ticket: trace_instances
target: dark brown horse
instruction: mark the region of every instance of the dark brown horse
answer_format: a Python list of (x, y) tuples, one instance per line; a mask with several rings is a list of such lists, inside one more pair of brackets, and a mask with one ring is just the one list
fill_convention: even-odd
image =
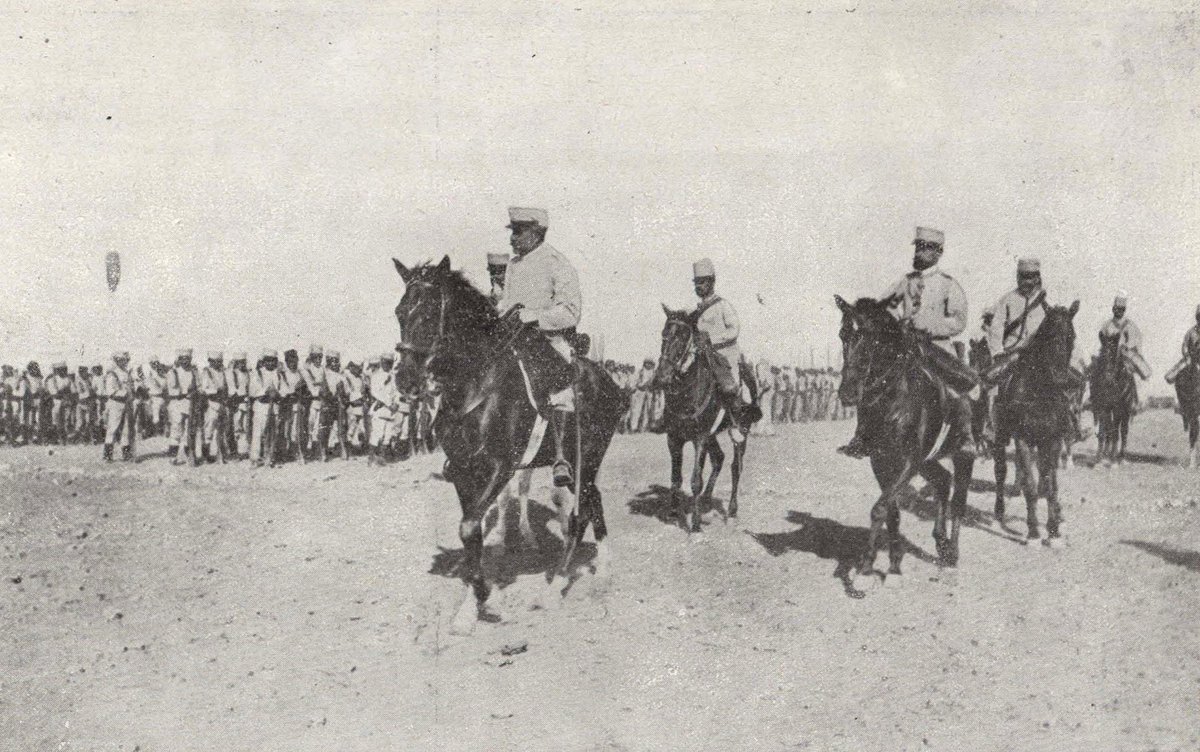
[[(738, 515), (738, 491), (747, 440), (744, 433), (735, 438), (731, 432), (738, 430), (721, 400), (716, 379), (711, 368), (702, 362), (705, 357), (716, 357), (699, 349), (695, 336), (695, 316), (686, 310), (673, 311), (663, 304), (666, 320), (662, 333), (661, 352), (651, 387), (665, 390), (663, 429), (667, 436), (671, 467), (672, 501), (676, 498), (682, 484), (682, 446), (691, 442), (695, 451), (691, 478), (690, 527), (685, 512), (681, 517), (684, 527), (691, 532), (701, 532), (701, 499), (710, 499), (726, 458), (717, 438), (721, 431), (730, 430), (733, 448), (731, 468), (731, 490), (726, 519)], [(757, 421), (757, 384), (744, 366), (740, 377), (752, 386), (752, 408), (746, 424)], [(706, 483), (703, 476), (705, 463), (710, 459), (712, 464)]]
[(999, 387), (996, 397), (995, 506), (996, 519), (1003, 524), (1005, 513), (1005, 485), (1007, 473), (1007, 460), (1004, 449), (1010, 440), (1015, 440), (1020, 483), (1027, 503), (1027, 537), (1032, 540), (1040, 538), (1036, 501), (1043, 494), (1047, 500), (1047, 546), (1060, 539), (1061, 510), (1058, 499), (1057, 471), (1059, 454), (1065, 437), (1074, 436), (1077, 432), (1067, 393), (1077, 387), (1083, 378), (1069, 365), (1075, 338), (1073, 319), (1080, 306), (1076, 300), (1069, 308), (1059, 306), (1047, 307), (1045, 318), (1036, 333), (1011, 366)]
[(1189, 441), (1189, 452), (1187, 468), (1195, 469), (1200, 459), (1200, 433), (1200, 353), (1194, 353), (1191, 358), (1191, 362), (1182, 369), (1175, 378), (1174, 383), (1180, 412)]
[[(979, 398), (972, 402), (972, 427), (981, 456), (991, 452), (994, 441), (994, 426), (992, 420), (992, 396), (990, 390), (981, 389)], [(990, 345), (986, 337), (970, 340), (968, 352), (968, 363), (972, 369), (978, 373), (983, 373), (992, 367), (993, 361)]]
[(1091, 403), (1096, 423), (1098, 438), (1097, 461), (1107, 467), (1114, 463), (1121, 464), (1124, 458), (1129, 427), (1136, 404), (1136, 385), (1133, 374), (1121, 352), (1119, 334), (1110, 336), (1100, 334), (1101, 349), (1095, 367), (1091, 374)]
[[(953, 395), (927, 371), (922, 350), (921, 334), (907, 331), (889, 311), (895, 298), (878, 301), (866, 297), (851, 305), (842, 298), (834, 296), (842, 314), (843, 373), (839, 396), (844, 405), (858, 405), (858, 420), (863, 423), (873, 473), (882, 492), (870, 511), (871, 528), (858, 572), (873, 582), (884, 581), (884, 576), (874, 570), (877, 543), (886, 523), (889, 548), (889, 577), (900, 575), (904, 541), (900, 535), (899, 493), (919, 473), (934, 487), (937, 511), (933, 534), (941, 564), (955, 567), (959, 557), (958, 536), (975, 458), (958, 450), (964, 439), (951, 421)], [(942, 459), (951, 459), (953, 475), (940, 464)]]
[[(482, 519), (519, 466), (544, 467), (553, 460), (552, 439), (547, 436), (528, 463), (522, 463), (538, 413), (529, 396), (538, 390), (522, 375), (533, 370), (518, 360), (539, 347), (556, 357), (540, 334), (531, 331), (512, 318), (500, 320), (491, 302), (444, 259), (438, 264), (423, 264), (410, 268), (392, 259), (407, 288), (395, 311), (401, 330), (401, 366), (427, 372), (442, 388), (442, 399), (433, 428), (446, 454), (444, 477), (454, 485), (463, 511), (459, 534), (465, 550), (459, 572), (468, 590), (453, 622), (454, 631), (470, 631), (476, 619), (497, 620), (485, 605), (492, 589), (481, 568), (484, 534)], [(591, 524), (597, 543), (597, 569), (602, 565), (606, 533), (601, 494), (596, 484), (600, 466), (627, 402), (621, 392), (602, 367), (580, 358), (575, 379), (577, 412), (568, 424), (566, 436), (576, 438), (576, 504), (559, 506), (565, 547), (561, 564), (549, 573), (555, 585), (568, 568), (572, 553)]]

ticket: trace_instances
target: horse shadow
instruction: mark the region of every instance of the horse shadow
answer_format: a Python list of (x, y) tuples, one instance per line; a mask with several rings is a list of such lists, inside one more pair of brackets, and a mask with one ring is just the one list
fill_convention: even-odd
[[(556, 511), (530, 499), (529, 519), (536, 541), (535, 547), (529, 548), (521, 545), (516, 512), (506, 515), (507, 528), (505, 532), (506, 549), (502, 556), (498, 545), (486, 545), (482, 562), (489, 581), (499, 589), (503, 589), (516, 582), (519, 576), (552, 573), (560, 564), (565, 550), (563, 541), (549, 529), (559, 527)], [(454, 579), (460, 577), (460, 568), (465, 558), (465, 549), (438, 546), (439, 551), (432, 558), (429, 574)], [(573, 568), (590, 565), (597, 553), (594, 543), (580, 542), (571, 558)], [(485, 526), (485, 539), (493, 531)]]
[[(918, 490), (914, 490), (910, 487), (901, 489), (897, 503), (901, 509), (925, 521), (936, 521), (938, 509), (935, 490), (932, 484), (926, 484)], [(1009, 529), (1005, 520), (995, 520), (1004, 532), (999, 532), (992, 528), (991, 522), (994, 518), (993, 514), (977, 509), (966, 502), (961, 520), (961, 525), (1022, 545), (1027, 545), (1027, 540)], [(995, 484), (972, 480), (968, 490), (975, 491), (977, 487), (982, 488), (988, 493), (994, 493)], [(1019, 496), (1019, 489), (1007, 495), (1012, 496)]]
[[(833, 560), (836, 564), (832, 576), (840, 580), (848, 597), (862, 598), (864, 594), (853, 586), (852, 575), (867, 547), (870, 531), (866, 527), (846, 525), (833, 519), (819, 517), (805, 512), (790, 510), (786, 516), (787, 522), (801, 526), (793, 531), (778, 533), (747, 533), (772, 556), (779, 556), (789, 552), (810, 553), (822, 559)], [(939, 560), (901, 534), (904, 554), (913, 556), (926, 563), (937, 564)]]
[[(682, 491), (674, 495), (669, 487), (658, 484), (651, 484), (646, 490), (639, 493), (627, 503), (629, 511), (634, 514), (654, 518), (666, 525), (686, 527), (685, 512), (690, 511), (690, 491)], [(717, 511), (724, 515), (725, 511), (724, 501), (714, 496), (710, 498), (702, 497), (699, 503), (701, 517), (712, 511)]]
[(1144, 552), (1158, 557), (1168, 563), (1183, 567), (1193, 572), (1200, 573), (1200, 552), (1191, 551), (1137, 540), (1122, 539), (1119, 543), (1136, 548)]

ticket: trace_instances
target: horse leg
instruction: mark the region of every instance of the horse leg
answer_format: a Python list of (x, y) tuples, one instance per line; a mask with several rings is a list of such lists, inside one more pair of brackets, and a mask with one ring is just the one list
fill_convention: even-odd
[(1058, 498), (1056, 463), (1047, 460), (1058, 448), (1057, 441), (1052, 440), (1043, 442), (1038, 450), (1038, 464), (1042, 479), (1041, 485), (1047, 501), (1048, 512), (1046, 529), (1047, 536), (1043, 543), (1053, 546), (1053, 541), (1060, 538), (1061, 509)]
[(1017, 461), (1024, 469), (1020, 484), (1026, 500), (1027, 512), (1027, 539), (1034, 540), (1040, 538), (1037, 510), (1038, 488), (1038, 480), (1035, 468), (1036, 459), (1034, 456), (1035, 448), (1023, 438), (1018, 437), (1016, 441)]
[(995, 488), (994, 516), (1003, 526), (1005, 515), (1005, 502), (1007, 471), (1007, 460), (1006, 456), (1007, 444), (1007, 437), (1003, 437), (998, 434), (993, 450)]
[(738, 491), (744, 456), (747, 442), (743, 441), (734, 444), (731, 466), (731, 493), (728, 512), (728, 517), (736, 518), (738, 514)]
[(529, 467), (518, 472), (517, 480), (518, 486), (517, 493), (518, 515), (518, 522), (521, 544), (526, 549), (538, 549), (537, 537), (532, 529), (529, 518), (529, 496), (531, 488), (533, 470)]
[(595, 471), (587, 475), (582, 486), (583, 494), (582, 501), (592, 528), (596, 544), (596, 553), (593, 563), (593, 572), (598, 576), (603, 575), (608, 570), (609, 550), (607, 542), (607, 531), (602, 504), (602, 495), (598, 487), (595, 483)]
[(707, 440), (699, 439), (693, 442), (694, 452), (694, 459), (691, 486), (692, 495), (691, 500), (691, 518), (690, 532), (701, 532), (701, 527), (699, 501), (703, 486), (703, 477), (704, 459), (707, 454)]
[(901, 561), (903, 554), (903, 543), (900, 533), (900, 511), (898, 505), (894, 503), (888, 506), (887, 525), (889, 544), (889, 560), (888, 583), (896, 584), (897, 580), (891, 575), (902, 576)]
[[(708, 438), (708, 454), (712, 459), (712, 463), (708, 478), (705, 484), (703, 496), (704, 500), (711, 500), (719, 474), (723, 467), (725, 458), (724, 452), (719, 445), (716, 437), (713, 436)], [(723, 519), (727, 520), (726, 513), (722, 510)]]
[[(910, 461), (906, 460), (900, 465), (899, 470), (893, 472), (890, 463), (871, 457), (872, 468), (883, 490), (870, 512), (871, 524), (866, 549), (863, 554), (858, 571), (859, 575), (877, 575), (873, 568), (880, 534), (887, 523), (892, 509), (896, 507), (895, 496), (898, 490), (912, 478), (916, 471)], [(898, 516), (896, 522), (898, 534)]]
[(460, 539), (464, 545), (463, 578), (474, 594), (475, 604), (474, 615), (469, 610), (470, 597), (465, 597), (452, 622), (452, 631), (459, 634), (471, 633), (476, 619), (496, 622), (499, 618), (488, 610), (486, 603), (491, 589), (482, 571), (483, 533), (482, 515), (490, 506), (508, 478), (508, 473), (501, 462), (491, 459), (481, 472), (474, 473), (474, 477), (483, 481), (477, 486), (480, 490), (472, 494), (474, 483), (459, 491), (460, 499), (464, 512), (460, 527)]
[(1200, 425), (1200, 416), (1193, 416), (1190, 421), (1189, 428), (1189, 452), (1188, 469), (1195, 469), (1200, 458)]
[(947, 528), (951, 486), (951, 474), (935, 462), (928, 462), (921, 469), (921, 474), (933, 485), (936, 499), (936, 514), (933, 535), (940, 562), (945, 563), (948, 558), (948, 539)]
[(949, 509), (950, 521), (950, 533), (948, 547), (948, 554), (945, 558), (945, 565), (950, 566), (956, 566), (959, 558), (959, 531), (965, 511), (970, 482), (973, 472), (975, 457), (961, 454), (954, 454), (952, 461), (954, 469), (952, 495)]
[(1129, 440), (1129, 413), (1124, 413), (1121, 417), (1121, 450), (1117, 452), (1117, 465), (1124, 465), (1124, 451)]
[(672, 515), (680, 513), (678, 508), (683, 479), (682, 468), (682, 460), (684, 441), (681, 436), (672, 433), (667, 435), (671, 469), (671, 491), (670, 495), (671, 511)]

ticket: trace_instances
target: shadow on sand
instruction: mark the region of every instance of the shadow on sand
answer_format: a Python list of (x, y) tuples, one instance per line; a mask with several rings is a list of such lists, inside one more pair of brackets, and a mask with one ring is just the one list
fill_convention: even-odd
[[(537, 544), (534, 549), (522, 546), (517, 528), (518, 520), (515, 510), (507, 516), (506, 549), (503, 556), (498, 556), (499, 550), (495, 545), (487, 546), (484, 551), (483, 566), (489, 581), (500, 590), (514, 583), (519, 576), (550, 573), (559, 565), (564, 552), (563, 541), (549, 529), (558, 527), (557, 516), (554, 510), (531, 500), (529, 506), (529, 519)], [(460, 577), (459, 569), (464, 557), (464, 548), (450, 549), (439, 546), (439, 550), (432, 559), (429, 574), (450, 578)], [(572, 558), (572, 569), (590, 564), (595, 557), (596, 549), (594, 543), (580, 542)], [(489, 514), (486, 523), (494, 520), (494, 512)], [(485, 525), (485, 532), (490, 535), (491, 529)]]
[(1200, 552), (1190, 551), (1142, 541), (1123, 539), (1120, 543), (1136, 548), (1146, 553), (1156, 556), (1169, 563), (1186, 568), (1190, 571), (1200, 573)]
[[(686, 530), (685, 513), (690, 511), (690, 491), (680, 491), (673, 500), (671, 488), (653, 483), (648, 489), (639, 493), (628, 502), (628, 508), (631, 513), (642, 516), (653, 517), (664, 524), (678, 526)], [(700, 499), (700, 512), (702, 517), (712, 511), (717, 511), (723, 518), (726, 513), (723, 499), (714, 496), (710, 499)]]
[[(792, 510), (786, 514), (787, 522), (801, 526), (793, 531), (778, 533), (747, 533), (772, 556), (779, 556), (792, 551), (813, 554), (820, 558), (835, 561), (836, 565), (833, 576), (840, 579), (847, 595), (854, 598), (863, 598), (863, 593), (854, 587), (851, 575), (867, 546), (869, 529), (865, 527), (849, 526), (828, 518), (822, 518), (803, 512)], [(939, 560), (901, 535), (905, 555), (912, 555), (926, 563), (937, 564)], [(886, 550), (881, 555), (886, 556)]]

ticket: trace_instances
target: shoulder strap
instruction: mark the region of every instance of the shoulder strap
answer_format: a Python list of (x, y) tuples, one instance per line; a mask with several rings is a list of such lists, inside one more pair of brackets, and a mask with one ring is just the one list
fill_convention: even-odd
[(1007, 337), (1017, 330), (1024, 322), (1032, 311), (1039, 307), (1045, 308), (1045, 290), (1043, 289), (1036, 294), (1033, 300), (1027, 304), (1022, 312), (1017, 318), (1005, 325), (1004, 330), (1004, 337)]
[(710, 301), (701, 303), (696, 309), (693, 315), (694, 315), (696, 321), (709, 309), (724, 300), (719, 296), (714, 296)]

